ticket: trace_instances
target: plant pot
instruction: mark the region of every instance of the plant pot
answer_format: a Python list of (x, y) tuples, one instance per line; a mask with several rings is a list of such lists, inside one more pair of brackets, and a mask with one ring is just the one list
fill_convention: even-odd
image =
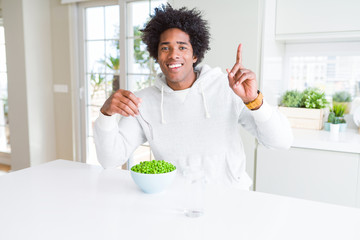
[(330, 131), (330, 122), (324, 122), (324, 130), (326, 131)]
[(347, 123), (341, 123), (337, 125), (340, 125), (339, 131), (341, 132), (345, 132), (347, 127)]
[(331, 123), (330, 126), (330, 133), (333, 134), (338, 134), (340, 130), (340, 124), (335, 124)]
[(299, 108), (283, 107), (279, 107), (279, 111), (283, 113), (288, 119), (292, 128), (314, 129), (318, 130), (322, 129), (323, 125), (323, 120), (325, 112), (325, 109), (317, 109)]

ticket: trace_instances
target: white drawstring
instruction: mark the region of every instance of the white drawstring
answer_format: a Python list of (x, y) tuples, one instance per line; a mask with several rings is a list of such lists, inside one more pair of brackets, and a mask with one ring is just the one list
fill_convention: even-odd
[(161, 93), (161, 107), (160, 105), (161, 109), (161, 123), (163, 124), (167, 123), (166, 122), (164, 118), (163, 104), (164, 92), (164, 87), (162, 84)]
[(203, 103), (206, 115), (206, 118), (210, 118), (210, 114), (209, 114), (206, 102), (205, 93), (204, 93), (202, 84), (200, 81), (200, 87), (203, 100)]

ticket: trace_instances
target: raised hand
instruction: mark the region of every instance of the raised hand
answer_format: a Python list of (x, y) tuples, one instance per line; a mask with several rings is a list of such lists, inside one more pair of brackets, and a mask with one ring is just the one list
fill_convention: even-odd
[(137, 97), (131, 92), (126, 90), (120, 89), (119, 89), (108, 98), (105, 102), (100, 111), (105, 115), (110, 116), (116, 113), (120, 114), (125, 117), (130, 116), (134, 116), (138, 114), (139, 114), (138, 108), (141, 101), (141, 99)]
[(236, 62), (231, 70), (227, 69), (226, 70), (228, 74), (229, 85), (236, 94), (241, 98), (244, 103), (248, 103), (256, 99), (258, 95), (257, 91), (258, 89), (257, 84), (256, 77), (255, 73), (250, 70), (245, 68), (242, 64), (242, 44), (239, 44), (237, 51)]

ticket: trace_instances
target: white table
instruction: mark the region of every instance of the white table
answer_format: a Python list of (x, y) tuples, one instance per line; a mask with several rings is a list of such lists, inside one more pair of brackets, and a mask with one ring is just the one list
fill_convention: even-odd
[(59, 160), (15, 172), (0, 177), (0, 240), (21, 240), (75, 240), (150, 239), (252, 239), (266, 240), (271, 239), (281, 240), (340, 239), (360, 239), (360, 209), (351, 208), (260, 193), (208, 186), (206, 192), (205, 216), (194, 219), (184, 216), (181, 210), (182, 198), (179, 190), (179, 181), (175, 181), (171, 188), (160, 194), (151, 195), (142, 193), (132, 181), (128, 171), (118, 169), (104, 170), (101, 167), (63, 160)]

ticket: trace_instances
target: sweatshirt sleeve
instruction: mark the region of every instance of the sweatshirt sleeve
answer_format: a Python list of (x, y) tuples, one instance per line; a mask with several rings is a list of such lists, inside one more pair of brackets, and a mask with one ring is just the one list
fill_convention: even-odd
[(242, 126), (255, 136), (261, 144), (269, 148), (282, 149), (286, 149), (290, 148), (293, 141), (293, 136), (289, 121), (277, 108), (269, 105), (264, 98), (263, 105), (257, 110), (251, 111), (243, 105), (241, 113), (240, 112), (239, 122)]
[(94, 127), (94, 139), (98, 161), (105, 168), (114, 168), (120, 166), (126, 162), (137, 147), (146, 141), (146, 140), (141, 127), (136, 118), (132, 117), (122, 117), (118, 114), (111, 116), (105, 116), (100, 112), (98, 117), (95, 122)]

